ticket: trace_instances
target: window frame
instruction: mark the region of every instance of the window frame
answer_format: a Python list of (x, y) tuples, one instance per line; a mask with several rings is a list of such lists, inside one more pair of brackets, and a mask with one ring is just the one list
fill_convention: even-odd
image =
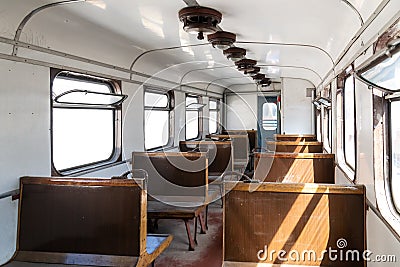
[[(342, 145), (342, 150), (344, 162), (348, 168), (352, 171), (353, 175), (352, 181), (356, 180), (355, 179), (355, 173), (357, 166), (357, 126), (356, 128), (357, 121), (356, 114), (357, 116), (356, 109), (356, 101), (355, 78), (353, 74), (349, 72), (348, 74), (344, 76), (344, 85), (341, 91), (342, 99), (342, 110), (341, 108), (342, 116), (342, 137), (341, 141)], [(346, 89), (345, 85), (348, 78), (353, 80), (352, 92), (353, 90), (353, 112), (352, 110), (354, 120), (353, 123), (354, 133), (353, 131), (354, 137), (354, 167), (349, 162), (348, 156), (346, 152), (346, 146), (350, 144), (346, 144), (346, 125), (345, 121), (346, 105)], [(351, 70), (353, 69), (351, 65)]]
[[(208, 123), (209, 134), (215, 134), (219, 132), (220, 132), (220, 117), (221, 103), (220, 105), (221, 100), (219, 99), (213, 98), (209, 98), (209, 125)], [(217, 127), (215, 132), (210, 132), (210, 124), (211, 118), (210, 114), (211, 112), (215, 112), (217, 113), (216, 120)], [(211, 102), (215, 102), (216, 104), (216, 108), (214, 109), (211, 108)]]
[[(122, 125), (121, 121), (122, 115), (122, 103), (125, 98), (120, 102), (119, 102), (114, 105), (95, 105), (86, 103), (78, 104), (56, 103), (53, 97), (53, 88), (54, 80), (58, 77), (62, 77), (69, 80), (83, 82), (81, 81), (96, 83), (107, 86), (110, 90), (110, 94), (122, 94), (121, 85), (121, 81), (102, 77), (97, 77), (81, 73), (73, 72), (61, 69), (51, 68), (50, 71), (50, 125), (51, 147), (51, 176), (64, 176), (77, 174), (82, 172), (91, 171), (107, 166), (112, 165), (122, 160)], [(54, 163), (54, 113), (53, 115), (54, 109), (73, 109), (112, 110), (113, 112), (112, 116), (113, 148), (109, 157), (106, 159), (81, 164), (63, 169), (57, 169)]]
[(328, 111), (328, 128), (329, 126), (328, 133), (328, 137), (329, 145), (331, 149), (332, 152), (333, 140), (332, 136), (333, 132), (333, 125), (332, 112), (332, 108), (329, 108)]
[[(201, 139), (202, 135), (203, 124), (202, 123), (202, 109), (194, 110), (188, 110), (186, 106), (187, 104), (186, 105), (187, 98), (196, 98), (198, 103), (202, 104), (202, 100), (201, 96), (196, 95), (192, 94), (186, 94), (185, 97), (185, 139), (187, 141), (193, 140), (197, 140)], [(187, 112), (189, 111), (196, 111), (198, 114), (198, 134), (196, 137), (192, 138), (187, 138)]]
[(391, 152), (392, 154), (391, 145), (392, 142), (391, 137), (391, 123), (390, 104), (391, 99), (386, 98), (387, 95), (378, 88), (373, 88), (374, 104), (374, 113), (373, 115), (375, 119), (379, 119), (376, 126), (379, 132), (375, 133), (375, 127), (374, 130), (374, 166), (374, 178), (376, 201), (379, 208), (378, 211), (389, 227), (389, 230), (395, 235), (400, 238), (400, 212), (397, 208), (393, 198), (391, 164)]
[[(330, 107), (324, 106), (323, 107), (323, 138), (324, 148), (329, 152), (333, 151), (332, 150), (332, 105), (328, 106)], [(329, 85), (325, 90), (326, 94), (326, 98), (330, 100), (332, 102), (331, 98), (332, 86), (330, 83)]]
[(319, 108), (315, 106), (315, 127), (316, 131), (315, 132), (317, 140), (320, 142), (322, 141), (322, 135), (321, 126), (322, 126), (321, 122), (322, 114), (321, 107), (319, 107)]
[[(143, 144), (145, 151), (155, 151), (169, 147), (171, 147), (173, 142), (172, 130), (174, 125), (173, 124), (173, 116), (172, 112), (174, 108), (174, 95), (172, 90), (167, 91), (156, 88), (150, 87), (146, 87), (143, 93), (143, 110), (144, 108), (143, 117), (143, 122), (144, 140), (144, 144)], [(167, 144), (151, 148), (146, 148), (146, 124), (145, 126), (146, 120), (146, 110), (164, 111), (168, 111), (168, 133)], [(146, 106), (145, 101), (145, 93), (150, 93), (163, 95), (167, 95), (167, 105), (164, 107), (150, 106)]]
[(387, 172), (388, 176), (386, 180), (386, 183), (388, 183), (389, 191), (388, 197), (391, 201), (391, 205), (393, 205), (393, 210), (398, 214), (396, 215), (400, 215), (400, 203), (396, 203), (395, 200), (392, 179), (393, 181), (393, 162), (392, 155), (394, 144), (393, 146), (393, 141), (392, 128), (393, 130), (392, 121), (392, 102), (396, 102), (400, 103), (400, 97), (395, 98), (386, 100), (387, 101), (387, 105), (386, 107), (388, 116), (387, 123), (388, 121), (387, 130), (387, 134), (385, 135), (387, 139), (387, 146), (388, 154), (387, 152), (388, 158), (387, 156), (388, 163), (387, 164), (388, 170)]

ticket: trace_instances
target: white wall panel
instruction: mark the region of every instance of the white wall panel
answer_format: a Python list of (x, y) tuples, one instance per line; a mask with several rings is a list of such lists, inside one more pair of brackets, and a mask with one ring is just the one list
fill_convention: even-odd
[(226, 128), (234, 130), (247, 129), (257, 129), (257, 93), (251, 94), (245, 94), (227, 95), (227, 117)]
[(209, 132), (209, 119), (210, 115), (209, 108), (209, 97), (202, 97), (202, 103), (206, 104), (206, 106), (202, 109), (203, 123), (203, 138), (205, 138), (205, 134), (206, 136)]
[(356, 100), (356, 129), (357, 135), (356, 139), (357, 153), (357, 176), (356, 178), (358, 183), (366, 185), (367, 189), (367, 198), (373, 203), (375, 203), (374, 175), (373, 144), (373, 114), (372, 91), (363, 83), (357, 80), (355, 84), (356, 88), (355, 94)]
[(301, 80), (297, 79), (283, 79), (282, 92), (282, 132), (288, 134), (313, 134), (312, 105), (312, 97), (306, 97), (306, 88), (313, 88), (312, 84), (306, 81)]
[(0, 43), (0, 53), (3, 53), (9, 55), (11, 54), (13, 49), (12, 50), (12, 45), (7, 44), (3, 43)]
[(143, 86), (139, 86), (131, 83), (123, 82), (122, 85), (122, 90), (124, 94), (128, 94), (129, 97), (125, 101), (123, 105), (122, 127), (123, 153), (123, 159), (130, 159), (133, 151), (144, 151), (144, 111), (143, 107), (144, 97), (144, 91)]
[(178, 145), (180, 140), (185, 140), (185, 125), (186, 119), (185, 114), (186, 110), (185, 103), (185, 98), (186, 94), (183, 92), (177, 92), (176, 90), (175, 95), (175, 106), (174, 110), (175, 122), (175, 127), (174, 131), (175, 135), (174, 144)]
[[(368, 267), (395, 267), (399, 266), (400, 256), (400, 243), (392, 234), (387, 227), (375, 213), (370, 209), (367, 213), (367, 249), (373, 253), (370, 258), (375, 261), (368, 262)], [(396, 258), (396, 262), (380, 262), (376, 261), (376, 255), (394, 255)]]
[[(50, 89), (49, 70), (46, 68), (8, 61), (0, 60), (0, 71), (2, 79), (2, 84), (0, 90), (0, 123), (1, 127), (0, 136), (0, 193), (18, 188), (19, 177), (26, 175), (50, 176), (50, 102), (49, 95)], [(0, 224), (0, 264), (6, 262), (13, 254), (15, 250), (17, 219), (17, 204), (6, 199), (0, 202), (1, 209)]]

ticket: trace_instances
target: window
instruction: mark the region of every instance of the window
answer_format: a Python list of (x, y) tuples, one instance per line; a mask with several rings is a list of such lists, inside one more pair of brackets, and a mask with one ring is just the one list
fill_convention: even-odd
[(209, 132), (210, 134), (217, 133), (219, 126), (219, 116), (220, 104), (218, 100), (211, 100), (210, 98), (209, 105)]
[(199, 137), (200, 133), (200, 110), (203, 106), (200, 102), (198, 97), (194, 96), (187, 95), (186, 98), (186, 121), (185, 125), (186, 131), (186, 140), (195, 139)]
[(53, 75), (52, 82), (52, 142), (52, 161), (54, 169), (61, 174), (68, 174), (116, 161), (120, 154), (120, 122), (121, 110), (120, 105), (126, 96), (119, 94), (119, 86), (113, 81), (106, 79), (64, 71), (52, 70)]
[(322, 140), (321, 127), (321, 109), (319, 108), (320, 109), (316, 109), (316, 136), (318, 141), (321, 141)]
[(171, 100), (171, 94), (151, 91), (147, 91), (144, 93), (145, 119), (144, 117), (145, 131), (145, 146), (146, 150), (158, 148), (168, 145), (170, 138), (170, 112), (172, 107)]
[(328, 137), (329, 147), (332, 148), (332, 109), (330, 109), (332, 108), (328, 109)]
[(400, 193), (399, 195), (400, 189), (400, 122), (396, 115), (400, 113), (400, 100), (390, 102), (390, 138), (391, 141), (390, 146), (390, 162), (391, 184), (391, 189), (394, 202), (397, 210), (400, 212)]
[(276, 103), (264, 103), (262, 107), (263, 116), (262, 117), (262, 126), (264, 130), (271, 131), (275, 131), (277, 128), (277, 107)]
[(324, 147), (327, 151), (331, 152), (331, 139), (332, 131), (331, 127), (332, 119), (332, 113), (331, 108), (332, 110), (331, 97), (331, 84), (329, 84), (329, 86), (325, 88), (323, 92), (324, 96), (320, 101), (321, 101), (321, 106), (323, 106), (323, 124), (324, 122), (323, 129), (323, 139)]
[(344, 154), (345, 160), (351, 169), (355, 170), (355, 136), (355, 99), (354, 76), (348, 76), (345, 81), (344, 93), (343, 98), (343, 122), (344, 126), (343, 131), (343, 142)]

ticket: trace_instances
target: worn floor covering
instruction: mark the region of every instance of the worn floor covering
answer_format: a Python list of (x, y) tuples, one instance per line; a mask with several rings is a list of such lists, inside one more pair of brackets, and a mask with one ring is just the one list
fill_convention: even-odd
[[(206, 234), (199, 234), (200, 228), (198, 228), (197, 236), (198, 244), (195, 249), (195, 251), (188, 251), (188, 241), (183, 220), (160, 220), (158, 223), (158, 228), (156, 233), (161, 233), (172, 234), (174, 238), (171, 244), (155, 261), (155, 267), (178, 267), (182, 266), (193, 267), (201, 267), (205, 266), (210, 267), (220, 267), (222, 263), (222, 209), (219, 203), (209, 205), (208, 230)], [(189, 226), (193, 227), (193, 223)]]

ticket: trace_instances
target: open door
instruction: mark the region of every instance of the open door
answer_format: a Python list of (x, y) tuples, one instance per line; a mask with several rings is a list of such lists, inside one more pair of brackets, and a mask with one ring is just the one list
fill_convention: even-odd
[(274, 140), (274, 134), (280, 134), (280, 101), (277, 101), (280, 99), (280, 95), (271, 96), (267, 96), (261, 95), (263, 96), (258, 96), (257, 116), (258, 124), (257, 122), (258, 136), (258, 146), (262, 148), (266, 148), (266, 141)]

